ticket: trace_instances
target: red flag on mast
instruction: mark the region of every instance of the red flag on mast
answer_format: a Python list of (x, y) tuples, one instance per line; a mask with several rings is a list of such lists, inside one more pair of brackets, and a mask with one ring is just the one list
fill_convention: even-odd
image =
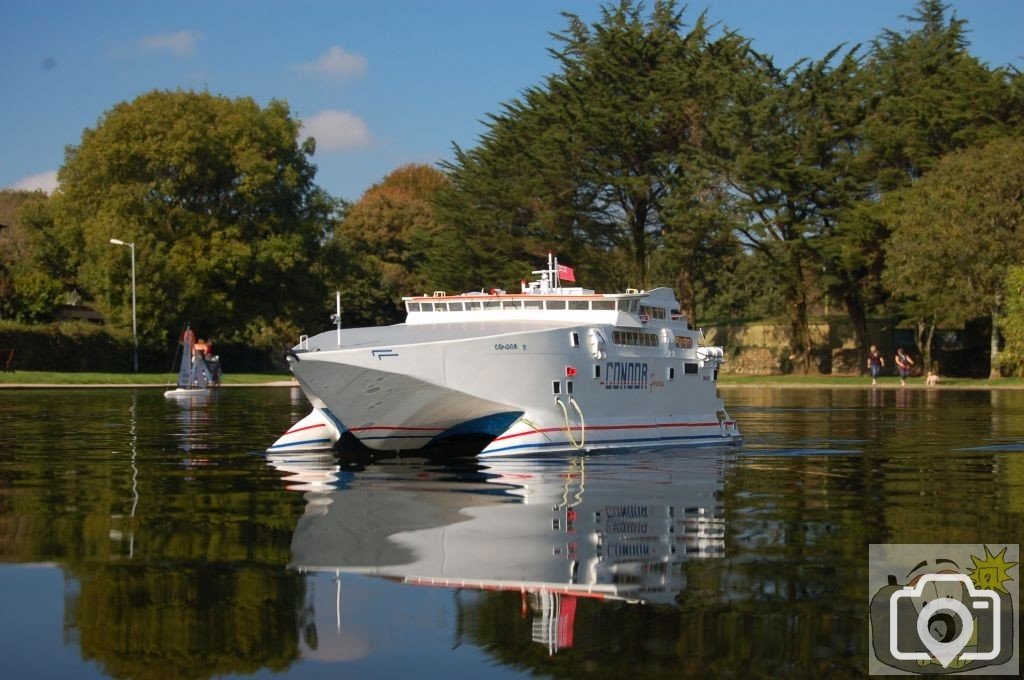
[(558, 278), (564, 281), (575, 282), (574, 272), (572, 268), (566, 265), (558, 264), (557, 269)]

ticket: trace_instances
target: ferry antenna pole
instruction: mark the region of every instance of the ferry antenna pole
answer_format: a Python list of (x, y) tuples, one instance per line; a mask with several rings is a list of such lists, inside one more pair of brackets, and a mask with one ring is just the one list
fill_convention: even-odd
[(340, 291), (336, 291), (336, 312), (334, 316), (334, 320), (336, 325), (336, 336), (337, 346), (341, 347), (341, 314)]

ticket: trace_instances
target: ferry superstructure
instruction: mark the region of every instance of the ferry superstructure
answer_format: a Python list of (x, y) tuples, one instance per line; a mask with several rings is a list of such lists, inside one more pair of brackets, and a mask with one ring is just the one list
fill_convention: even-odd
[(533, 272), (540, 279), (523, 283), (518, 294), (497, 289), (452, 295), (441, 292), (405, 298), (407, 322), (389, 326), (332, 330), (301, 339), (287, 354), (290, 369), (314, 410), (279, 439), (269, 451), (332, 449), (346, 432), (372, 450), (403, 451), (456, 442), (476, 442), (482, 457), (557, 451), (587, 451), (611, 448), (737, 444), (742, 440), (737, 423), (728, 415), (717, 391), (718, 372), (724, 360), (723, 348), (706, 346), (701, 331), (690, 327), (670, 289), (633, 290), (611, 295), (560, 284), (574, 279), (573, 271), (549, 255), (547, 268)]

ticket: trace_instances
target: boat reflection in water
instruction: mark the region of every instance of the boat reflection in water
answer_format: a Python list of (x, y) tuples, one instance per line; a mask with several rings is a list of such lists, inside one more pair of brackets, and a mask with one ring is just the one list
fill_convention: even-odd
[(724, 518), (720, 502), (725, 452), (690, 450), (684, 455), (668, 451), (575, 458), (497, 459), (440, 464), (420, 460), (380, 461), (348, 468), (332, 454), (270, 455), (270, 463), (284, 473), (287, 488), (305, 492), (306, 508), (293, 533), (291, 568), (304, 572), (369, 575), (422, 586), (521, 592), (524, 612), (531, 610), (533, 639), (548, 646), (549, 651), (572, 646), (574, 615), (578, 598), (611, 599), (633, 602), (672, 603), (685, 586), (684, 561), (724, 556)]

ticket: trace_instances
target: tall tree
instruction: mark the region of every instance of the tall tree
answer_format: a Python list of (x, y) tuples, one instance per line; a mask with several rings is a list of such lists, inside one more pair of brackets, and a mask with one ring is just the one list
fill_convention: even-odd
[(779, 71), (767, 58), (742, 74), (732, 107), (725, 112), (716, 131), (723, 167), (737, 208), (746, 218), (736, 226), (743, 242), (766, 258), (785, 302), (789, 326), (793, 369), (806, 372), (813, 367), (814, 357), (808, 317), (814, 291), (822, 286), (821, 268), (829, 238), (835, 234), (841, 216), (864, 196), (864, 188), (854, 169), (857, 146), (856, 127), (865, 114), (855, 75), (859, 66), (853, 49), (833, 65), (838, 49), (821, 60)]
[(80, 145), (69, 147), (59, 175), (60, 189), (54, 200), (54, 245), (105, 314), (124, 323), (130, 308), (128, 253), (109, 244), (111, 237), (136, 244), (139, 336), (157, 341), (174, 335), (187, 320), (202, 333), (222, 340), (279, 342), (292, 338), (311, 307), (321, 307), (324, 295), (319, 282), (307, 273), (317, 257), (334, 204), (314, 183), (315, 166), (309, 161), (316, 143), (311, 139), (298, 143), (299, 123), (292, 118), (286, 102), (273, 101), (263, 108), (249, 98), (232, 99), (203, 92), (154, 91), (114, 107), (102, 117), (95, 128), (85, 130)]
[[(914, 14), (906, 18), (913, 28), (903, 33), (887, 30), (876, 40), (861, 75), (866, 91), (874, 93), (869, 102), (870, 112), (863, 126), (860, 161), (873, 186), (872, 202), (923, 177), (949, 153), (997, 138), (1024, 132), (1024, 95), (1019, 72), (1006, 66), (991, 68), (969, 53), (967, 21), (958, 18), (942, 0), (920, 0)], [(849, 281), (844, 285), (845, 291), (856, 291), (865, 302), (884, 300), (883, 291), (892, 289), (892, 281), (900, 276), (890, 273), (888, 286), (878, 287), (885, 264), (879, 245), (888, 239), (889, 226), (874, 205), (864, 202), (844, 225), (842, 244)], [(918, 346), (928, 358), (931, 354), (931, 335), (937, 322), (950, 321), (945, 314), (935, 315), (935, 309), (910, 304), (905, 295), (898, 308), (913, 319), (918, 331)], [(922, 297), (928, 298), (928, 291), (921, 290)], [(892, 201), (885, 213), (891, 213)]]
[(363, 196), (348, 209), (330, 245), (340, 265), (330, 278), (342, 294), (343, 318), (346, 324), (366, 324), (395, 323), (405, 316), (401, 296), (423, 293), (455, 284), (445, 262), (449, 252), (458, 253), (457, 235), (438, 219), (434, 201), (447, 182), (445, 175), (433, 167), (413, 164), (399, 168), (366, 191)]
[(47, 256), (47, 245), (40, 235), (37, 216), (44, 214), (48, 198), (43, 192), (34, 192), (6, 190), (0, 192), (0, 318), (30, 323), (49, 320), (61, 302), (62, 287), (59, 279), (54, 278), (46, 266)]
[(992, 321), (991, 375), (999, 375), (999, 343), (1006, 279), (1011, 267), (1024, 263), (1024, 138), (1008, 137), (948, 155), (920, 180), (885, 198), (885, 214), (894, 229), (886, 249), (887, 265), (885, 280), (904, 305), (908, 315), (927, 320), (931, 329), (938, 323), (960, 324), (972, 318), (987, 317)]
[[(574, 15), (567, 15), (568, 29), (555, 36), (558, 46), (551, 51), (561, 68), (541, 86), (531, 88), (492, 117), (478, 147), (470, 150), (456, 149), (454, 162), (447, 166), (453, 187), (441, 203), (452, 220), (467, 229), (479, 224), (519, 239), (520, 246), (508, 253), (517, 264), (555, 247), (578, 264), (586, 278), (607, 285), (648, 285), (650, 257), (660, 245), (667, 229), (687, 229), (684, 219), (671, 223), (665, 204), (675, 192), (706, 192), (706, 164), (702, 165), (707, 126), (727, 99), (729, 77), (746, 54), (745, 41), (731, 32), (712, 40), (712, 28), (702, 15), (686, 33), (680, 12), (673, 1), (656, 2), (648, 17), (639, 4), (624, 0), (617, 5), (603, 7), (601, 20), (590, 27)], [(700, 245), (705, 240), (693, 237), (687, 243)]]
[(946, 153), (1004, 135), (1024, 125), (1024, 103), (1010, 85), (1014, 71), (1005, 67), (990, 68), (968, 52), (967, 21), (958, 18), (942, 0), (920, 0), (913, 15), (905, 18), (917, 27), (905, 33), (887, 30), (875, 42), (864, 72), (874, 93), (872, 111), (864, 126), (865, 148), (878, 179), (878, 190), (883, 191), (902, 186), (922, 176)]

